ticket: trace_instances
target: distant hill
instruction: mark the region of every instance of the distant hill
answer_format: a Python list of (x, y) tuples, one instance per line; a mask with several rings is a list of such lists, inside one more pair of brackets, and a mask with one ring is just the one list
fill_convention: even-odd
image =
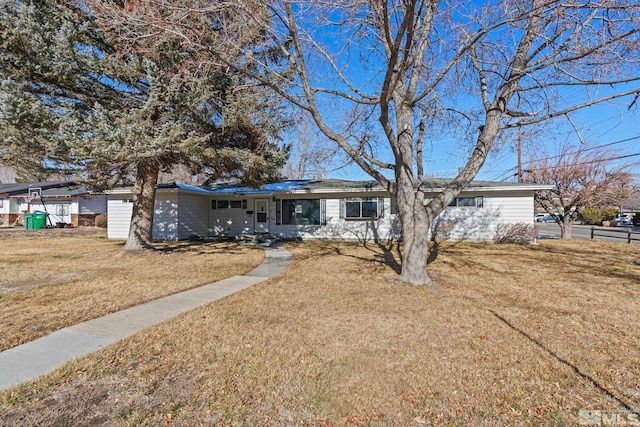
[(11, 168), (11, 167), (0, 164), (0, 183), (12, 183), (16, 182), (16, 173), (15, 169)]

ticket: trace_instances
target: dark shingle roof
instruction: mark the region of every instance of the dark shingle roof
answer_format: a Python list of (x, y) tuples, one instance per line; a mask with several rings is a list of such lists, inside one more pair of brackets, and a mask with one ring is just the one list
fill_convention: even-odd
[[(317, 180), (288, 180), (269, 184), (265, 184), (259, 188), (242, 187), (235, 184), (226, 183), (220, 184), (214, 184), (204, 187), (213, 193), (222, 194), (268, 194), (276, 192), (289, 192), (310, 191), (319, 192), (324, 190), (336, 192), (341, 190), (348, 191), (386, 191), (376, 180), (353, 181), (336, 179), (319, 179)], [(529, 184), (486, 181), (473, 181), (466, 187), (467, 189), (484, 188), (512, 187), (515, 189), (519, 187), (528, 186)], [(453, 179), (441, 178), (430, 178), (423, 181), (423, 189), (431, 189), (435, 191), (442, 190)]]
[(65, 187), (77, 185), (74, 181), (48, 181), (46, 182), (20, 183), (0, 184), (0, 196), (10, 196), (18, 194), (28, 194), (29, 189), (34, 188), (41, 188), (43, 191), (47, 189), (54, 188)]

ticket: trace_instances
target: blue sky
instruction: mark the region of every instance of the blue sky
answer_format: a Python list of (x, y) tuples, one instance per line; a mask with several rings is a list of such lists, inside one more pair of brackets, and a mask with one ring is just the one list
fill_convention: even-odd
[[(563, 117), (538, 127), (535, 137), (528, 137), (525, 129), (523, 162), (525, 169), (529, 149), (554, 155), (558, 153), (560, 145), (568, 143), (578, 145), (598, 146), (628, 139), (628, 141), (610, 146), (616, 155), (631, 155), (640, 153), (640, 138), (632, 139), (640, 136), (640, 106), (636, 105), (629, 112), (627, 108), (633, 97), (628, 97), (615, 102), (590, 107), (570, 114), (571, 122)], [(322, 40), (335, 56), (343, 74), (362, 90), (376, 90), (376, 84), (380, 82), (379, 60), (375, 49), (365, 49), (365, 59), (358, 54), (363, 47), (342, 36), (342, 26), (337, 34), (329, 27), (306, 28), (316, 35), (316, 40)], [(465, 163), (470, 146), (460, 142), (459, 135), (443, 134), (425, 142), (425, 176), (453, 177)], [(515, 132), (514, 137), (500, 146), (496, 145), (477, 177), (481, 180), (515, 180), (517, 160)], [(616, 88), (590, 86), (588, 96), (581, 88), (559, 89), (561, 98), (566, 105), (574, 105), (589, 96), (597, 97), (619, 90), (629, 90), (631, 85), (620, 85)], [(373, 179), (355, 164), (329, 174), (327, 177), (350, 179)], [(341, 120), (343, 110), (332, 99), (321, 112), (328, 124)], [(335, 80), (331, 80), (326, 64), (315, 69), (312, 77), (319, 86), (334, 88)], [(461, 94), (462, 98), (450, 98), (448, 106), (462, 105), (461, 109), (477, 107), (478, 100)], [(381, 153), (388, 153), (382, 160), (393, 162), (386, 139), (381, 137)], [(640, 155), (625, 159), (626, 162), (640, 162)], [(640, 180), (640, 166), (636, 165), (633, 171)], [(384, 175), (391, 176), (393, 172), (387, 171)], [(339, 82), (336, 87), (345, 89)], [(500, 32), (493, 37), (502, 37)], [(307, 58), (308, 65), (311, 60)]]
[[(527, 154), (527, 143), (535, 150), (543, 150), (552, 155), (558, 152), (560, 145), (566, 142), (579, 146), (582, 140), (586, 145), (592, 146), (615, 143), (610, 147), (616, 156), (640, 154), (640, 108), (627, 109), (627, 105), (631, 102), (632, 98), (626, 98), (616, 105), (604, 104), (587, 108), (571, 115), (572, 120), (578, 130), (580, 136), (566, 119), (559, 119), (547, 124), (546, 129), (541, 131), (541, 135), (535, 137), (527, 142), (525, 134), (523, 161), (523, 167), (526, 168)], [(451, 137), (444, 136), (437, 141), (433, 141), (437, 145), (426, 159), (425, 172), (428, 176), (453, 177), (466, 160), (465, 155), (465, 147)], [(496, 147), (475, 179), (481, 180), (504, 181), (514, 181), (517, 164), (516, 139)], [(355, 164), (327, 174), (326, 178), (334, 178), (360, 180), (373, 179)], [(631, 162), (636, 164), (631, 168), (636, 180), (640, 180), (640, 155), (623, 159), (618, 162)]]

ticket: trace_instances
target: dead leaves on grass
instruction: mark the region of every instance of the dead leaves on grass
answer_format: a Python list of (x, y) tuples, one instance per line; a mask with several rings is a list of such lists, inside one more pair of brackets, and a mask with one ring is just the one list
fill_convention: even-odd
[[(550, 425), (575, 423), (578, 408), (621, 409), (620, 400), (636, 408), (640, 403), (640, 396), (627, 391), (637, 390), (640, 332), (637, 324), (628, 321), (638, 310), (639, 292), (631, 256), (612, 268), (596, 264), (591, 271), (584, 254), (599, 249), (613, 256), (616, 250), (606, 245), (587, 248), (581, 241), (574, 252), (570, 244), (551, 242), (532, 247), (461, 245), (440, 248), (437, 259), (429, 265), (439, 280), (441, 293), (414, 286), (398, 285), (394, 270), (384, 264), (382, 254), (356, 245), (324, 243), (292, 245), (296, 260), (288, 271), (278, 277), (117, 344), (117, 353), (103, 353), (84, 360), (84, 377), (98, 383), (108, 378), (122, 385), (112, 387), (109, 404), (128, 399), (129, 405), (110, 412), (109, 419), (168, 424), (208, 423), (227, 425), (368, 425), (527, 424)], [(157, 401), (171, 402), (179, 408), (173, 412), (166, 406), (152, 406)], [(601, 385), (600, 389), (584, 376), (578, 375), (572, 365)], [(578, 273), (565, 266), (575, 264), (584, 270)], [(34, 403), (30, 410), (47, 410)], [(589, 272), (593, 280), (583, 281)]]

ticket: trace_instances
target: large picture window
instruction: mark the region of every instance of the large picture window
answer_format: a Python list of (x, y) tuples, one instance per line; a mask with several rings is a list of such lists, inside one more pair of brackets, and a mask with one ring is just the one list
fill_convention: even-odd
[(343, 217), (347, 219), (376, 219), (382, 216), (383, 210), (383, 205), (382, 198), (349, 198), (343, 200)]
[(289, 225), (321, 225), (321, 199), (283, 199), (276, 202), (276, 216), (278, 224)]

